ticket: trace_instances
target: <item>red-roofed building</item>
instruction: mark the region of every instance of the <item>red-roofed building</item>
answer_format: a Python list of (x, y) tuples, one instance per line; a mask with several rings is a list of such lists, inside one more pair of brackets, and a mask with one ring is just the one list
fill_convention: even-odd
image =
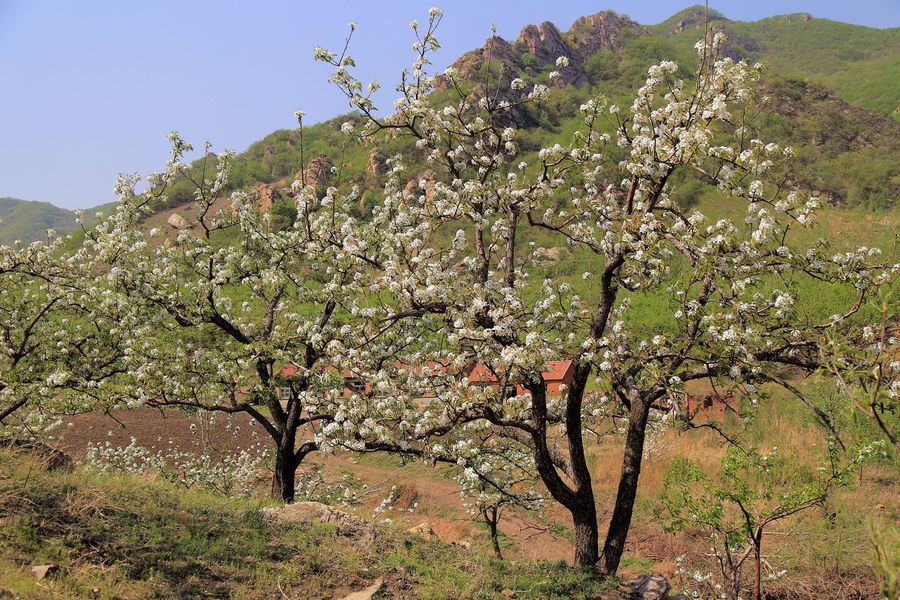
[[(543, 378), (547, 385), (547, 393), (551, 396), (560, 396), (564, 393), (563, 386), (567, 389), (571, 384), (574, 374), (574, 363), (570, 361), (548, 361), (542, 374)], [(479, 363), (469, 365), (457, 374), (459, 378), (468, 377), (471, 385), (479, 387), (494, 387), (498, 385), (497, 379), (487, 366)], [(342, 371), (347, 394), (371, 391), (371, 384), (364, 382), (348, 368)], [(295, 376), (301, 368), (295, 363), (287, 362), (279, 371), (277, 377), (287, 380)], [(408, 365), (395, 361), (392, 366), (406, 370), (420, 371), (421, 367)], [(287, 400), (290, 396), (290, 388), (282, 385), (279, 389), (279, 395), (282, 400)], [(447, 368), (443, 365), (436, 362), (427, 362), (429, 369), (436, 372)], [(329, 365), (323, 368), (330, 371), (336, 371), (335, 367)], [(524, 390), (520, 385), (516, 392), (522, 394)]]
[[(559, 396), (563, 394), (563, 387), (570, 388), (574, 374), (574, 363), (570, 361), (547, 361), (542, 376), (547, 385), (547, 393), (551, 396)], [(482, 387), (492, 387), (498, 385), (497, 378), (486, 365), (476, 364), (469, 374), (470, 383), (475, 386)], [(523, 389), (519, 386), (518, 393), (523, 393)]]

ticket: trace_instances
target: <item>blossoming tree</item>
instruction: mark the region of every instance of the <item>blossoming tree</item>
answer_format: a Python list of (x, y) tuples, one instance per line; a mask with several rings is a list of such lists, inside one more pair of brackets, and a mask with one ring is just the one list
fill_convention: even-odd
[[(341, 196), (333, 187), (320, 199), (311, 185), (294, 182), (296, 220), (283, 230), (275, 228), (250, 191), (235, 192), (230, 199), (219, 198), (228, 174), (231, 154), (212, 155), (209, 151), (199, 165), (182, 161), (190, 146), (172, 133), (173, 156), (164, 173), (150, 176), (150, 192), (136, 193), (137, 177), (121, 177), (118, 188), (120, 203), (116, 213), (89, 232), (84, 251), (103, 285), (129, 310), (130, 327), (119, 332), (127, 348), (124, 364), (130, 376), (128, 404), (247, 414), (260, 424), (271, 439), (276, 454), (272, 496), (288, 501), (294, 498), (296, 469), (305, 456), (319, 448), (316, 430), (340, 414), (345, 383), (327, 356), (328, 345), (337, 339), (352, 347), (356, 331), (346, 324), (358, 286), (365, 286), (368, 247), (374, 243), (350, 215), (357, 191)], [(148, 221), (176, 175), (192, 181), (196, 192), (192, 210), (170, 238)], [(279, 368), (291, 360), (298, 369), (292, 378), (279, 377)]]
[(115, 395), (119, 379), (124, 372), (122, 364), (123, 348), (117, 339), (118, 311), (107, 296), (93, 285), (93, 277), (76, 255), (64, 251), (69, 239), (56, 236), (51, 230), (46, 240), (0, 247), (0, 433), (16, 438), (36, 437), (55, 424), (57, 415), (99, 408)]
[[(432, 8), (427, 27), (414, 22), (416, 61), (402, 77), (394, 114), (381, 118), (372, 99), (378, 83), (366, 86), (353, 75), (354, 58), (317, 48), (315, 57), (334, 66), (332, 80), (369, 121), (359, 137), (369, 141), (402, 136), (410, 138), (432, 172), (427, 178), (404, 169), (402, 156), (393, 159), (382, 203), (372, 217), (385, 236), (378, 288), (365, 313), (369, 335), (395, 339), (399, 364), (484, 365), (495, 377), (495, 385), (474, 387), (467, 379), (425, 369), (388, 369), (364, 346), (339, 348), (348, 366), (367, 372), (378, 400), (358, 394), (359, 409), (322, 432), (327, 437), (364, 428), (353, 416), (366, 414), (365, 434), (439, 453), (449, 442), (497, 435), (531, 453), (534, 468), (551, 496), (571, 513), (575, 532), (575, 564), (599, 566), (607, 574), (617, 571), (631, 521), (650, 416), (672, 413), (689, 381), (708, 379), (733, 386), (751, 397), (762, 383), (781, 384), (805, 402), (802, 392), (774, 374), (784, 365), (809, 371), (821, 367), (827, 331), (854, 314), (891, 275), (872, 249), (834, 253), (825, 240), (800, 248), (793, 230), (811, 225), (821, 200), (791, 187), (787, 167), (793, 150), (756, 138), (751, 122), (760, 67), (723, 57), (721, 33), (697, 44), (698, 64), (693, 76), (684, 79), (673, 61), (652, 66), (632, 105), (622, 110), (598, 96), (582, 105), (583, 126), (572, 138), (530, 155), (519, 150), (515, 114), (543, 101), (548, 85), (498, 76), (472, 86), (449, 68), (440, 78), (451, 102), (437, 106), (433, 101), (436, 78), (428, 72), (441, 12)], [(596, 506), (586, 445), (594, 434), (622, 432), (624, 452), (615, 504), (601, 554)], [(588, 265), (586, 292), (544, 275), (537, 249), (525, 243), (536, 231), (569, 248)], [(721, 202), (745, 207), (744, 220), (710, 219), (681, 199), (677, 182), (688, 172), (718, 191)], [(802, 310), (801, 283), (812, 279), (852, 289), (853, 300), (836, 316), (818, 323)], [(629, 309), (631, 299), (669, 298), (669, 323), (654, 335), (644, 335)], [(541, 374), (548, 360), (566, 356), (575, 361), (574, 380), (560, 395), (550, 394)], [(824, 428), (832, 427), (825, 412), (817, 412)]]

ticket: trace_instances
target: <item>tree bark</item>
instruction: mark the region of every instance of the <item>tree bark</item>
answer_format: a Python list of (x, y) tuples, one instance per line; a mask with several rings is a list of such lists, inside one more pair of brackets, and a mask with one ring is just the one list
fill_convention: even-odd
[(570, 510), (572, 514), (575, 533), (575, 555), (574, 562), (576, 566), (594, 568), (599, 560), (598, 545), (599, 540), (596, 510), (592, 494), (588, 485), (588, 498), (583, 498)]
[(753, 596), (755, 600), (762, 600), (761, 573), (761, 553), (762, 531), (761, 527), (756, 530), (753, 540), (754, 548), (754, 565), (755, 569), (754, 578), (754, 587)]
[(615, 505), (604, 545), (602, 572), (607, 576), (615, 574), (620, 563), (631, 522), (636, 495), (643, 454), (646, 428), (650, 405), (634, 393), (630, 400), (631, 404), (624, 456)]
[[(567, 406), (567, 437), (569, 444), (569, 462), (572, 469), (572, 487), (562, 480), (553, 460), (547, 438), (547, 420), (546, 383), (534, 381), (527, 386), (532, 395), (532, 409), (535, 425), (532, 435), (535, 464), (538, 472), (552, 497), (571, 512), (575, 531), (575, 566), (595, 568), (598, 558), (598, 532), (596, 512), (590, 477), (583, 446), (581, 442), (580, 403), (583, 388), (572, 389)], [(580, 394), (575, 398), (571, 397), (572, 393)]]
[(495, 507), (490, 515), (485, 512), (485, 520), (489, 525), (492, 547), (494, 555), (497, 559), (503, 559), (498, 537), (498, 517), (497, 510)]
[(296, 431), (291, 432), (283, 432), (278, 444), (276, 451), (275, 469), (272, 482), (271, 498), (287, 502), (293, 502), (295, 493), (295, 483), (296, 469), (298, 465), (294, 450)]

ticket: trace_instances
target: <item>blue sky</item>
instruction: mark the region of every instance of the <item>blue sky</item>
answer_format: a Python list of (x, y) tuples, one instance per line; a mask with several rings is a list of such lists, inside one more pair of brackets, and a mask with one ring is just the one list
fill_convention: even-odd
[[(439, 5), (446, 13), (438, 35), (443, 47), (435, 64), (441, 69), (463, 52), (481, 45), (495, 23), (501, 36), (514, 39), (523, 25), (551, 20), (564, 30), (579, 16), (610, 8), (648, 25), (662, 21), (691, 2), (622, 0), (582, 1), (483, 0), (350, 2), (346, 0), (245, 2), (231, 0), (189, 1), (0, 0), (0, 195), (47, 201), (69, 208), (86, 207), (114, 200), (112, 190), (117, 172), (146, 172), (159, 169), (167, 157), (166, 133), (176, 129), (198, 148), (208, 139), (218, 148), (241, 150), (275, 129), (295, 126), (294, 111), (302, 106), (310, 123), (329, 118), (349, 109), (340, 94), (327, 83), (327, 69), (311, 59), (316, 44), (335, 49), (342, 43), (350, 20), (359, 23), (352, 50), (364, 79), (378, 79), (389, 91), (402, 68), (410, 61), (409, 19), (427, 20), (428, 6)], [(732, 19), (749, 20), (796, 12), (875, 27), (900, 27), (900, 0), (779, 0), (722, 0), (711, 5)]]

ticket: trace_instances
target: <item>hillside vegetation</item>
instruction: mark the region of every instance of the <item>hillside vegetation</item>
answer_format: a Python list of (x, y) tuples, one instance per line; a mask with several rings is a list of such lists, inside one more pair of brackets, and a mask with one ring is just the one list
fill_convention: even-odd
[(48, 228), (53, 229), (61, 236), (76, 230), (75, 213), (46, 202), (27, 201), (14, 198), (0, 198), (0, 244), (9, 244), (16, 240), (28, 241), (44, 237)]
[[(729, 20), (712, 11), (711, 28), (729, 37), (728, 53), (732, 58), (761, 62), (769, 67), (763, 85), (768, 101), (757, 118), (755, 136), (795, 146), (799, 155), (794, 174), (797, 185), (826, 194), (834, 205), (879, 210), (892, 209), (900, 192), (900, 168), (892, 158), (900, 151), (900, 123), (897, 111), (900, 99), (900, 29), (879, 30), (798, 15), (775, 17), (751, 23)], [(647, 27), (608, 11), (580, 18), (565, 33), (549, 22), (524, 27), (517, 41), (489, 38), (484, 47), (465, 54), (452, 64), (475, 91), (488, 86), (504, 90), (514, 77), (557, 86), (550, 102), (537, 111), (520, 111), (514, 124), (522, 130), (522, 149), (534, 151), (557, 142), (566, 144), (579, 123), (578, 106), (597, 91), (622, 105), (630, 104), (633, 91), (643, 82), (649, 65), (662, 60), (676, 60), (686, 76), (694, 66), (693, 44), (702, 36), (707, 13), (698, 7), (686, 10), (655, 26)], [(412, 176), (427, 170), (410, 143), (397, 140), (389, 152), (372, 153), (369, 148), (350, 143), (339, 131), (342, 123), (359, 119), (351, 113), (304, 129), (302, 158), (299, 131), (281, 130), (268, 135), (236, 158), (228, 187), (232, 189), (261, 184), (273, 184), (277, 195), (301, 172), (322, 186), (355, 183), (365, 190), (359, 211), (362, 216), (380, 194), (384, 161), (392, 151), (404, 154)], [(170, 207), (190, 201), (191, 185), (185, 180), (168, 194)], [(565, 55), (571, 60), (552, 83), (547, 79), (557, 57)]]
[[(900, 151), (900, 28), (878, 29), (820, 19), (804, 14), (777, 16), (754, 22), (731, 21), (716, 11), (709, 11), (711, 28), (729, 36), (729, 53), (733, 58), (760, 61), (769, 67), (765, 84), (770, 100), (758, 120), (760, 137), (795, 145), (800, 156), (795, 173), (798, 184), (827, 194), (835, 205), (877, 210), (892, 209), (900, 192), (900, 168), (894, 158)], [(624, 16), (607, 11), (580, 18), (564, 33), (552, 23), (525, 26), (516, 41), (489, 38), (484, 47), (462, 55), (453, 64), (475, 88), (520, 76), (534, 83), (545, 82), (557, 56), (566, 55), (572, 59), (557, 81), (569, 86), (555, 91), (554, 101), (536, 114), (524, 113), (516, 125), (525, 130), (524, 147), (533, 149), (568, 140), (577, 123), (578, 104), (598, 90), (623, 105), (631, 102), (630, 94), (645, 79), (647, 66), (664, 59), (677, 60), (687, 75), (694, 62), (693, 45), (702, 35), (708, 13), (696, 5), (652, 26), (641, 25)], [(339, 130), (341, 124), (357, 117), (346, 115), (306, 128), (303, 138), (305, 160), (301, 160), (300, 139), (297, 130), (279, 130), (264, 137), (237, 156), (226, 191), (267, 183), (275, 189), (276, 215), (286, 222), (291, 218), (288, 202), (277, 202), (296, 175), (303, 170), (323, 186), (340, 183), (332, 168), (340, 171), (341, 183), (357, 182), (364, 190), (359, 213), (364, 215), (379, 196), (387, 153), (372, 154), (368, 148), (348, 143)], [(74, 231), (73, 213), (43, 203), (13, 204), (6, 198), (0, 202), (0, 243), (37, 239), (49, 225), (62, 234)], [(169, 191), (167, 207), (179, 206), (192, 200), (191, 183), (184, 181)], [(398, 141), (389, 151), (405, 153), (412, 170), (425, 171), (408, 143)]]
[[(15, 198), (0, 198), (0, 244), (10, 244), (18, 240), (24, 243), (45, 237), (48, 229), (54, 230), (57, 235), (66, 235), (79, 230), (76, 212), (58, 207), (47, 202), (28, 201)], [(85, 211), (84, 220), (85, 224), (90, 225), (96, 222), (96, 212), (106, 213), (113, 208), (113, 204), (105, 204)]]
[[(385, 598), (496, 598), (504, 590), (519, 590), (517, 598), (594, 598), (608, 586), (559, 562), (513, 563), (488, 559), (457, 546), (439, 543), (389, 527), (378, 528), (372, 542), (355, 539), (331, 524), (272, 525), (262, 519), (260, 509), (268, 505), (259, 499), (232, 499), (201, 490), (185, 490), (163, 482), (128, 476), (103, 476), (82, 467), (74, 471), (48, 470), (39, 456), (0, 450), (0, 598), (47, 599), (92, 598), (238, 598), (245, 599), (284, 598), (299, 599), (341, 597), (381, 579)], [(29, 566), (53, 563), (58, 568), (43, 579), (35, 580)]]

